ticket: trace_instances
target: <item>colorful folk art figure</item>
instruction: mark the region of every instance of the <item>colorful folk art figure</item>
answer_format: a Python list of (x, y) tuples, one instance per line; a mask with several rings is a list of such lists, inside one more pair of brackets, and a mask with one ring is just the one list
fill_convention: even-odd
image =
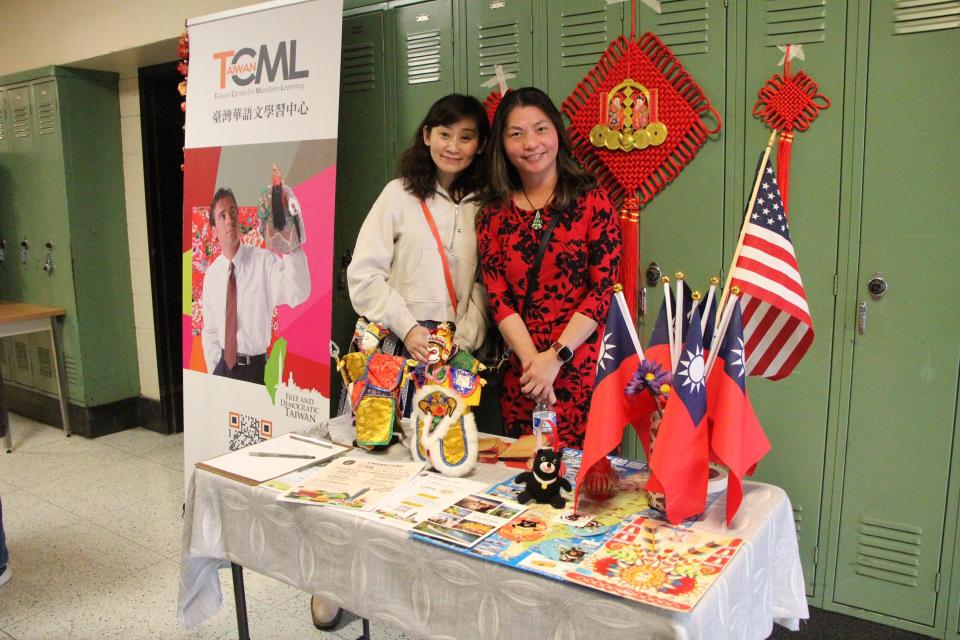
[(414, 459), (422, 461), (448, 476), (459, 477), (469, 474), (475, 466), (478, 458), (477, 431), (475, 419), (471, 411), (479, 402), (483, 381), (477, 374), (484, 366), (468, 352), (458, 347), (454, 342), (455, 324), (444, 322), (430, 331), (428, 362), (417, 366), (412, 375), (415, 390), (410, 418), (414, 431), (410, 446)]
[(561, 489), (572, 490), (572, 484), (564, 477), (565, 471), (565, 466), (562, 461), (562, 450), (559, 445), (559, 437), (554, 429), (551, 433), (554, 441), (553, 447), (543, 448), (536, 451), (530, 470), (520, 474), (515, 478), (514, 482), (525, 485), (525, 489), (517, 496), (517, 501), (523, 505), (531, 500), (543, 504), (548, 504), (557, 509), (565, 508), (566, 500), (561, 494)]
[(399, 436), (394, 433), (399, 416), (397, 411), (400, 394), (407, 376), (409, 362), (401, 356), (393, 356), (378, 352), (377, 347), (389, 332), (379, 323), (360, 318), (355, 329), (354, 340), (358, 349), (337, 360), (337, 368), (347, 386), (356, 425), (356, 446), (368, 449), (383, 448), (399, 440)]
[(261, 196), (258, 212), (261, 224), (261, 235), (265, 238), (267, 248), (281, 254), (289, 254), (303, 244), (306, 240), (299, 202), (293, 191), (285, 182), (280, 167), (273, 163), (271, 171), (271, 185), (261, 190)]

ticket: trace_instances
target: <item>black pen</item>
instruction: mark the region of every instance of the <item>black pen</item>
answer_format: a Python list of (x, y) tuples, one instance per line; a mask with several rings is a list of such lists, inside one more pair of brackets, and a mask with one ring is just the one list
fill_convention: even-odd
[(250, 452), (250, 456), (263, 457), (288, 458), (299, 459), (306, 459), (311, 460), (315, 459), (315, 456), (307, 455), (284, 453), (260, 452)]

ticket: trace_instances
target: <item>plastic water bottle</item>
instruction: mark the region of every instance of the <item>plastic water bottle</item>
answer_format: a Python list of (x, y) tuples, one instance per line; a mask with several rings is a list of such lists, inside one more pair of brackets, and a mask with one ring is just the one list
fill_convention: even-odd
[(551, 435), (557, 428), (557, 420), (556, 415), (551, 406), (545, 402), (541, 401), (535, 405), (532, 417), (533, 431), (536, 441), (536, 449), (544, 448), (544, 437), (548, 438), (547, 443), (548, 447)]

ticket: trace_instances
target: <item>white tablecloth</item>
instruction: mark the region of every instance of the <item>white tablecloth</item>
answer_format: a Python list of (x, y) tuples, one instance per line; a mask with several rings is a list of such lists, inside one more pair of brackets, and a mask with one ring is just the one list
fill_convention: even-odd
[[(233, 562), (308, 592), (324, 595), (355, 614), (392, 625), (414, 637), (458, 640), (526, 637), (558, 640), (590, 637), (724, 640), (763, 639), (770, 635), (774, 621), (795, 630), (808, 613), (791, 505), (784, 491), (772, 485), (746, 482), (744, 503), (731, 528), (725, 527), (723, 497), (712, 505), (697, 529), (742, 537), (745, 544), (691, 613), (672, 612), (455, 553), (410, 539), (405, 532), (339, 510), (276, 501), (277, 492), (245, 485), (198, 469), (188, 486), (178, 616), (184, 627), (193, 628), (216, 613), (222, 602), (217, 571)], [(517, 470), (479, 464), (482, 478), (493, 483), (510, 476)], [(389, 452), (391, 458), (403, 457), (405, 450), (395, 445)]]

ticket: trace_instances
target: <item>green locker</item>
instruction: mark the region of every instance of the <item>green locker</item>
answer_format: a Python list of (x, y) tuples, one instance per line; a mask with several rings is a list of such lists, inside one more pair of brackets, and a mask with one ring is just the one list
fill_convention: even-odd
[[(346, 282), (346, 270), (359, 229), (369, 210), (393, 171), (391, 128), (383, 126), (388, 121), (387, 100), (387, 76), (385, 62), (385, 12), (377, 12), (344, 17), (341, 64), (341, 78), (336, 208), (334, 231), (334, 295), (332, 337), (344, 353), (348, 348), (357, 316), (350, 303)], [(341, 383), (340, 377), (334, 374), (332, 382), (334, 404), (339, 398)], [(356, 135), (362, 131), (382, 131), (383, 135)]]
[[(956, 207), (956, 172), (960, 158), (953, 133), (960, 131), (960, 116), (955, 99), (929, 94), (933, 84), (954, 89), (960, 84), (960, 74), (952, 61), (958, 51), (955, 19), (889, 0), (862, 7), (861, 28), (869, 29), (862, 89), (866, 90), (857, 132), (862, 136), (862, 192), (856, 194), (855, 210), (859, 215), (859, 256), (851, 271), (849, 308), (841, 310), (850, 327), (856, 326), (850, 382), (850, 401), (842, 480), (834, 602), (930, 626), (936, 621), (941, 551), (957, 401), (960, 330), (956, 301), (960, 295), (960, 266), (956, 260), (960, 223)], [(896, 125), (921, 124), (907, 140), (891, 148), (889, 130)]]
[[(0, 185), (9, 208), (4, 210), (2, 233), (8, 243), (0, 281), (0, 295), (5, 299), (63, 307), (66, 311), (62, 333), (68, 399), (73, 406), (89, 409), (135, 398), (139, 392), (127, 240), (116, 74), (52, 67), (0, 78), (5, 94), (11, 134), (8, 145), (0, 147)], [(33, 380), (21, 375), (16, 382), (36, 391), (52, 392), (52, 363), (45, 335), (26, 341)], [(81, 419), (77, 430), (83, 434), (88, 423)], [(21, 253), (22, 241), (29, 244)]]
[[(743, 170), (738, 207), (728, 213), (727, 256), (732, 256), (744, 207), (752, 189), (756, 164), (771, 132), (761, 120), (750, 115), (757, 98), (757, 91), (776, 73), (784, 73), (778, 62), (783, 54), (775, 45), (803, 44), (806, 60), (793, 60), (793, 74), (803, 70), (818, 82), (820, 91), (831, 99), (831, 107), (822, 111), (807, 131), (796, 133), (793, 145), (788, 206), (790, 229), (817, 337), (803, 360), (788, 378), (774, 383), (760, 378), (750, 378), (750, 392), (754, 407), (772, 445), (772, 451), (759, 466), (755, 479), (783, 487), (791, 498), (808, 595), (822, 597), (815, 584), (823, 584), (823, 575), (816, 575), (818, 555), (831, 384), (830, 366), (834, 349), (833, 331), (835, 306), (834, 281), (837, 272), (841, 203), (841, 183), (846, 42), (846, 8), (843, 2), (803, 2), (745, 3), (746, 64), (740, 110), (745, 115), (741, 161)], [(776, 158), (776, 144), (771, 155)]]
[(483, 100), (498, 86), (484, 87), (483, 83), (495, 78), (495, 66), (500, 64), (505, 72), (517, 76), (508, 80), (509, 87), (530, 86), (533, 82), (533, 4), (525, 0), (468, 0), (464, 5), (467, 28), (467, 54), (466, 59), (467, 81), (467, 92)]
[(559, 107), (566, 98), (595, 65), (610, 43), (624, 32), (624, 4), (609, 4), (604, 0), (548, 0), (546, 4), (546, 28), (547, 36), (545, 58), (546, 78), (543, 86)]
[[(640, 337), (643, 344), (648, 342), (663, 299), (663, 286), (658, 282), (661, 275), (671, 277), (671, 287), (675, 289), (675, 273), (682, 270), (691, 289), (707, 294), (710, 276), (719, 274), (723, 266), (724, 192), (724, 159), (728, 136), (725, 128), (710, 136), (694, 158), (677, 177), (640, 210), (639, 282), (641, 290)], [(727, 19), (723, 6), (708, 7), (709, 2), (703, 1), (661, 2), (662, 13), (658, 14), (637, 2), (637, 38), (647, 31), (657, 34), (674, 53), (720, 115), (725, 117), (726, 49), (725, 34)], [(633, 432), (629, 430), (625, 439), (627, 452), (642, 458), (642, 449)], [(704, 119), (708, 128), (716, 128), (715, 118), (708, 114)]]
[(396, 140), (393, 158), (397, 157), (408, 142), (429, 108), (437, 99), (454, 91), (454, 36), (452, 3), (448, 0), (431, 1), (399, 7), (394, 10), (396, 78), (395, 102), (392, 106), (396, 117)]

